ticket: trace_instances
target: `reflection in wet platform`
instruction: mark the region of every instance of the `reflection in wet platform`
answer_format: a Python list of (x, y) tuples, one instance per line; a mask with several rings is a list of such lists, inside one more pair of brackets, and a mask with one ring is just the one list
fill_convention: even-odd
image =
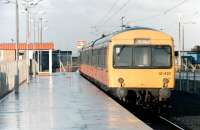
[(37, 77), (31, 80), (29, 85), (25, 84), (21, 87), (18, 96), (12, 93), (0, 101), (0, 130), (46, 130), (50, 129), (55, 130), (146, 130), (151, 129), (146, 125), (107, 96), (89, 82), (83, 78), (77, 73), (68, 73), (64, 75), (62, 74), (56, 74), (50, 77)]

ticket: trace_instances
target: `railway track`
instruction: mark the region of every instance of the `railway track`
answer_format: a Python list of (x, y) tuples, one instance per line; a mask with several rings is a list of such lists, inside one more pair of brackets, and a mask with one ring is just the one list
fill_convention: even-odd
[[(141, 120), (147, 124), (155, 130), (184, 130), (188, 128), (184, 128), (175, 123), (160, 115), (156, 114), (153, 112), (147, 109), (144, 109), (140, 107), (136, 106), (132, 106), (125, 104), (127, 103), (122, 102), (116, 98), (114, 97), (109, 93), (105, 91), (95, 83), (90, 81), (92, 83), (98, 88), (113, 99), (114, 100), (119, 103), (119, 104), (125, 108), (130, 112), (136, 116)], [(85, 78), (87, 79), (86, 76)]]
[(165, 117), (159, 116), (159, 118), (167, 122), (175, 127), (179, 130), (183, 130), (185, 129), (181, 127), (167, 119)]
[(167, 118), (158, 114), (157, 114), (154, 112), (148, 109), (144, 109), (140, 107), (136, 106), (133, 107), (129, 106), (128, 106), (124, 103), (120, 103), (122, 102), (115, 100), (119, 103), (125, 108), (136, 116), (151, 127), (155, 130), (183, 130), (187, 129), (182, 127), (183, 126), (180, 126), (176, 123), (171, 121)]

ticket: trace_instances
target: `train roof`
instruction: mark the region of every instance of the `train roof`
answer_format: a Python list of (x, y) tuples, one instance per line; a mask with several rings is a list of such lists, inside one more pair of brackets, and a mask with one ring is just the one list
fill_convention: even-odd
[(136, 26), (132, 27), (126, 27), (125, 29), (118, 31), (116, 31), (112, 33), (106, 35), (104, 34), (99, 38), (93, 41), (92, 41), (81, 49), (84, 50), (88, 48), (95, 46), (93, 45), (98, 45), (102, 43), (105, 43), (106, 41), (110, 41), (112, 37), (118, 34), (129, 31), (134, 30), (149, 30), (161, 32), (160, 30), (152, 29), (154, 28), (144, 27), (139, 26)]

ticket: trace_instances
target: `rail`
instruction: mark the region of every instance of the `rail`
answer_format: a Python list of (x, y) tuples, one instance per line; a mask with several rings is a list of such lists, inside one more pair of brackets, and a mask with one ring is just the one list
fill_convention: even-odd
[(181, 127), (167, 119), (161, 116), (158, 117), (163, 120), (177, 128), (179, 130), (183, 130), (185, 129)]

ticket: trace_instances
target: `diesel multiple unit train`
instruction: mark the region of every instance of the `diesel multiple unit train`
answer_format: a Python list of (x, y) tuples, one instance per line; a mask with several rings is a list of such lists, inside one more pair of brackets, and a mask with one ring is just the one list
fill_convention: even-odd
[(135, 27), (113, 33), (109, 35), (105, 35), (98, 39), (84, 46), (80, 51), (80, 74), (99, 85), (100, 87), (109, 92), (123, 101), (127, 101), (131, 100), (138, 104), (145, 104), (160, 103), (161, 101), (165, 101), (170, 98), (171, 94), (171, 90), (174, 88), (175, 82), (174, 48), (173, 41), (172, 37), (160, 31), (154, 29), (141, 27)]

